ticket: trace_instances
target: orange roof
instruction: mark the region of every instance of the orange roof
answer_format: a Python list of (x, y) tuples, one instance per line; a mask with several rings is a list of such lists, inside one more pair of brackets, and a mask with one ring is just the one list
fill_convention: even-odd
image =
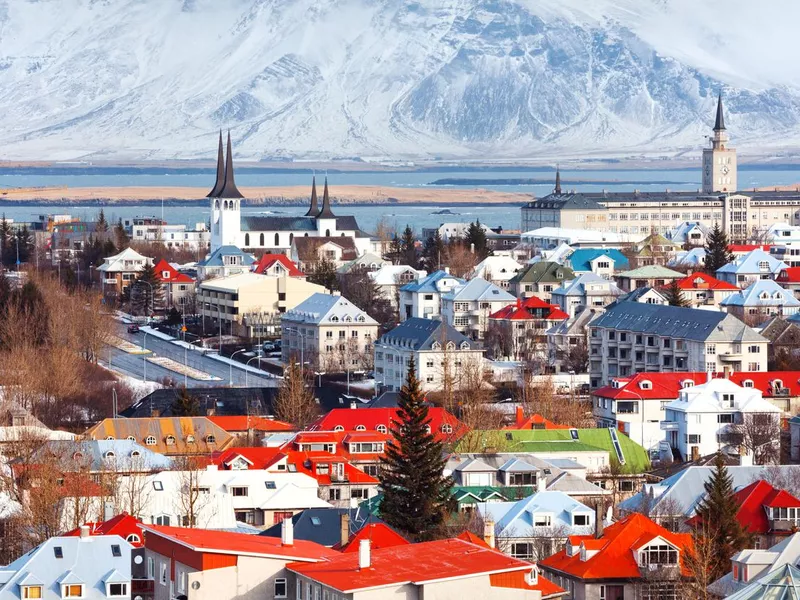
[(194, 279), (187, 275), (179, 272), (166, 261), (167, 260), (162, 259), (154, 266), (154, 270), (158, 279), (163, 283), (194, 283)]
[(692, 546), (692, 535), (672, 533), (643, 515), (634, 513), (606, 528), (602, 537), (596, 540), (593, 536), (570, 536), (569, 541), (572, 546), (582, 543), (591, 550), (595, 549), (596, 553), (583, 562), (580, 551), (569, 557), (565, 549), (539, 562), (542, 567), (583, 579), (638, 579), (642, 576), (633, 551), (656, 537), (661, 537), (681, 551)]
[[(134, 517), (126, 513), (122, 513), (104, 522), (88, 522), (84, 524), (90, 527), (90, 535), (118, 535), (124, 539), (128, 540), (134, 547), (142, 547), (142, 525), (140, 521)], [(80, 536), (80, 528), (77, 528), (62, 534), (64, 536)], [(138, 541), (127, 538), (132, 535), (138, 536)]]
[(697, 272), (691, 274), (684, 278), (677, 281), (678, 287), (683, 290), (700, 289), (724, 290), (739, 291), (738, 287), (732, 284), (717, 279), (703, 272)]
[(466, 530), (456, 537), (457, 538), (474, 544), (480, 546), (487, 548), (491, 548), (484, 540), (468, 530)]
[(253, 430), (267, 432), (273, 432), (292, 431), (296, 429), (292, 424), (277, 420), (259, 416), (238, 415), (236, 416), (208, 416), (207, 418), (221, 428), (229, 432), (239, 432)]
[(344, 593), (351, 593), (358, 590), (403, 585), (409, 583), (418, 585), (437, 580), (461, 578), (516, 571), (530, 572), (531, 564), (456, 538), (443, 540), (395, 546), (371, 551), (371, 567), (360, 570), (358, 553), (345, 553), (321, 562), (309, 564), (300, 563), (288, 564), (285, 568)]
[(224, 468), (235, 459), (240, 456), (250, 464), (250, 468), (257, 469), (266, 469), (284, 456), (285, 456), (279, 448), (261, 447), (235, 447), (224, 451), (214, 453), (211, 457), (211, 463), (220, 466)]
[(364, 526), (350, 538), (346, 545), (340, 548), (340, 551), (344, 553), (351, 553), (358, 552), (361, 540), (369, 539), (373, 550), (395, 546), (409, 544), (410, 542), (386, 524), (382, 523), (371, 523)]
[(282, 545), (281, 538), (214, 530), (150, 525), (146, 525), (142, 528), (149, 534), (155, 534), (198, 552), (217, 554), (250, 555), (269, 557), (276, 557), (288, 560), (320, 560), (339, 556), (339, 553), (317, 543), (303, 540), (294, 540), (293, 545)]
[(263, 254), (254, 268), (254, 273), (262, 274), (278, 262), (286, 269), (288, 276), (293, 277), (305, 277), (305, 274), (299, 270), (295, 263), (289, 259), (285, 254)]
[(526, 418), (524, 416), (523, 408), (518, 405), (515, 415), (515, 421), (513, 424), (503, 427), (503, 429), (569, 429), (570, 425), (557, 424), (545, 418), (539, 414), (534, 414)]
[(544, 577), (540, 574), (537, 579), (537, 583), (533, 585), (527, 582), (526, 571), (514, 571), (514, 572), (494, 574), (490, 575), (490, 583), (492, 587), (534, 590), (541, 592), (542, 599), (555, 598), (568, 594), (568, 592)]

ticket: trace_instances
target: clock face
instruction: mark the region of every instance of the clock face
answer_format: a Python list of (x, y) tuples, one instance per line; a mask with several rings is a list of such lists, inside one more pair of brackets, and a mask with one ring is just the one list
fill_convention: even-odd
[(721, 170), (721, 172), (725, 175), (727, 175), (729, 171), (729, 169), (727, 166), (723, 166)]

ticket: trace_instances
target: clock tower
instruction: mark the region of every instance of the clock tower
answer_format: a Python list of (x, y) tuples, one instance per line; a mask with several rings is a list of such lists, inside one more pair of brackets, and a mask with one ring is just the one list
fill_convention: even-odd
[(711, 147), (703, 148), (702, 185), (703, 193), (734, 193), (737, 189), (737, 173), (736, 150), (728, 146), (729, 139), (724, 122), (722, 99), (719, 94), (715, 123), (711, 139)]

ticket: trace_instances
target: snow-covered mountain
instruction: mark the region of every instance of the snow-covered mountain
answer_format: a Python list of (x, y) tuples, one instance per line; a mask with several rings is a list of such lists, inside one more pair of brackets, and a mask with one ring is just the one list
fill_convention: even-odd
[(745, 153), (790, 149), (800, 141), (800, 66), (793, 49), (800, 2), (789, 0), (485, 0), (0, 0), (0, 159), (212, 158), (218, 128), (231, 128), (238, 157), (257, 159), (288, 156), (309, 158), (366, 157), (526, 158), (697, 152), (713, 121), (714, 95), (722, 88), (726, 101), (726, 121), (735, 144)]

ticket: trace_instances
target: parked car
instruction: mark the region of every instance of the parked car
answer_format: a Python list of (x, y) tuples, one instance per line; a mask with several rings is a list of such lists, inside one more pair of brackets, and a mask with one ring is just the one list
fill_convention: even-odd
[(127, 328), (127, 332), (131, 334), (139, 333), (140, 329), (138, 325), (136, 324), (129, 324)]

